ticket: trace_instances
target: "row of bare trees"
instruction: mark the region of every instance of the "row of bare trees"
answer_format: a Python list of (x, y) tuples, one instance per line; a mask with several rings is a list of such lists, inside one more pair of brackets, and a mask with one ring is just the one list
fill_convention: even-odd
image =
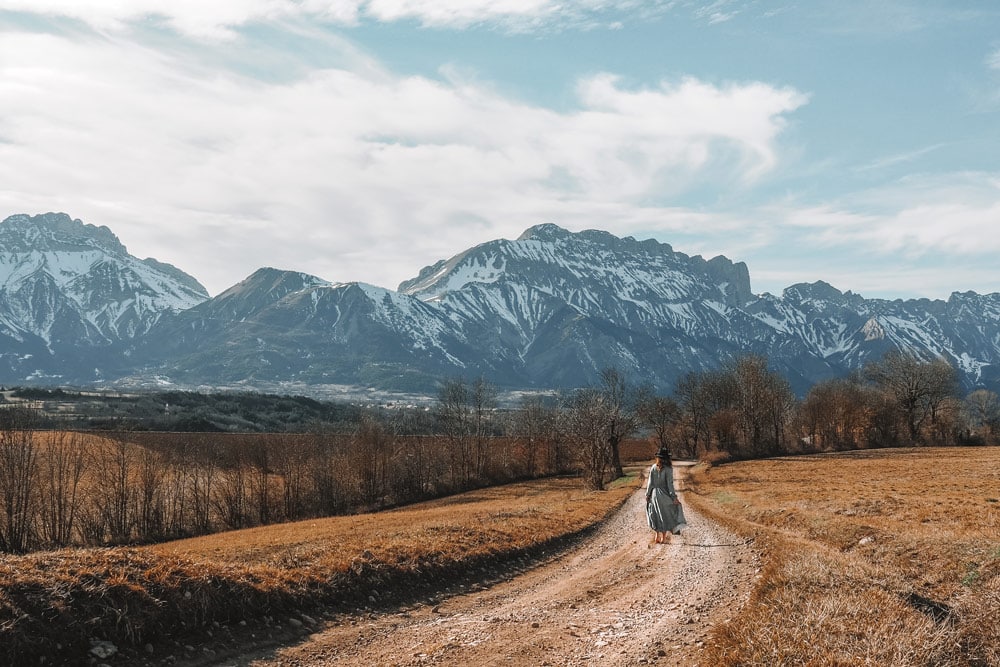
[(680, 379), (671, 396), (661, 396), (647, 388), (630, 385), (617, 369), (605, 369), (598, 386), (576, 392), (563, 402), (562, 410), (566, 433), (583, 454), (580, 463), (585, 479), (594, 489), (621, 472), (617, 456), (618, 442), (636, 432), (643, 433), (658, 446), (667, 446), (677, 456), (733, 458), (752, 458), (789, 453), (928, 444), (996, 444), (1000, 435), (1000, 399), (995, 392), (979, 388), (961, 399), (955, 370), (945, 359), (923, 359), (895, 350), (850, 376), (817, 383), (801, 400), (794, 395), (787, 381), (760, 356), (745, 356), (708, 371), (690, 373)]
[(447, 382), (435, 414), (439, 435), (405, 435), (393, 420), (373, 414), (364, 415), (351, 433), (271, 434), (160, 433), (123, 429), (100, 433), (37, 430), (37, 415), (22, 406), (6, 406), (0, 412), (0, 551), (20, 552), (74, 545), (97, 545), (151, 542), (218, 531), (390, 506), (495, 483), (574, 470), (576, 465), (548, 413), (541, 405), (525, 404), (523, 418), (496, 409), (496, 390), (480, 379), (470, 386), (463, 380)]
[(893, 352), (853, 376), (817, 383), (801, 401), (762, 357), (750, 356), (683, 377), (669, 397), (632, 384), (617, 368), (604, 369), (597, 385), (559, 396), (529, 395), (514, 409), (499, 410), (496, 389), (483, 379), (444, 381), (432, 417), (434, 435), (413, 435), (399, 422), (374, 413), (363, 415), (350, 433), (270, 434), (151, 433), (123, 428), (103, 434), (36, 431), (33, 411), (13, 405), (0, 409), (0, 551), (21, 552), (51, 547), (149, 542), (217, 531), (389, 506), (485, 485), (550, 474), (579, 473), (589, 488), (600, 489), (623, 472), (620, 449), (625, 438), (646, 437), (650, 455), (657, 446), (668, 446), (676, 456), (747, 458), (794, 452), (917, 444), (995, 443), (1000, 435), (1000, 400), (995, 393), (981, 389), (960, 400), (954, 371), (944, 360), (923, 360)]

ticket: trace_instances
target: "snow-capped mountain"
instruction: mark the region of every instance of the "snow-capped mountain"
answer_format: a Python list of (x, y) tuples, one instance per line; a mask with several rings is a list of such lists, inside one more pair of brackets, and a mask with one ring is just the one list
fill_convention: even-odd
[[(297, 272), (264, 268), (212, 299), (176, 269), (160, 272), (178, 282), (157, 282), (146, 300), (124, 297), (145, 292), (123, 289), (121, 277), (159, 266), (133, 259), (110, 263), (104, 256), (128, 257), (111, 233), (60, 217), (39, 216), (52, 228), (77, 230), (73, 247), (103, 249), (72, 265), (88, 279), (79, 281), (47, 268), (32, 285), (49, 300), (22, 298), (0, 303), (3, 358), (15, 338), (9, 323), (32, 306), (38, 309), (31, 341), (42, 350), (54, 340), (92, 349), (104, 344), (121, 355), (99, 368), (105, 378), (195, 385), (261, 388), (345, 385), (431, 393), (443, 378), (483, 376), (508, 389), (570, 388), (594, 383), (603, 367), (616, 366), (636, 382), (648, 382), (667, 392), (686, 372), (710, 369), (746, 353), (765, 355), (800, 393), (821, 379), (844, 375), (894, 348), (904, 348), (927, 358), (943, 356), (957, 367), (966, 386), (1000, 387), (1000, 294), (954, 293), (948, 301), (867, 299), (820, 282), (790, 286), (780, 296), (752, 293), (748, 267), (725, 258), (690, 257), (656, 241), (619, 238), (602, 231), (571, 232), (549, 223), (529, 228), (519, 239), (489, 241), (427, 268), (394, 291), (358, 283), (335, 284)], [(47, 244), (24, 241), (46, 235), (18, 235), (20, 246), (0, 235), (2, 257), (45, 255)], [(148, 319), (110, 317), (127, 310), (126, 302), (160, 304)], [(25, 381), (31, 363), (0, 368), (0, 382)], [(66, 382), (93, 379), (93, 368), (86, 372), (65, 370)], [(16, 226), (35, 220), (15, 215)]]
[(0, 373), (9, 377), (67, 378), (100, 377), (121, 343), (143, 336), (166, 313), (182, 312), (208, 298), (207, 292), (194, 278), (167, 264), (152, 259), (140, 260), (130, 255), (110, 229), (85, 224), (64, 214), (51, 213), (37, 216), (15, 215), (0, 222)]
[(845, 374), (894, 347), (909, 348), (926, 357), (944, 356), (956, 364), (969, 386), (995, 383), (1000, 336), (1000, 295), (955, 294), (949, 301), (871, 301), (820, 282), (790, 286), (781, 296), (752, 294), (747, 266), (719, 257), (709, 260), (676, 252), (668, 245), (592, 231), (574, 233), (550, 224), (529, 228), (519, 239), (489, 241), (427, 268), (394, 291), (356, 283), (333, 284), (292, 272), (260, 271), (226, 293), (163, 322), (151, 332), (141, 355), (147, 373), (187, 383), (251, 383), (349, 384), (428, 392), (444, 377), (482, 375), (508, 388), (576, 387), (595, 382), (600, 369), (615, 365), (634, 379), (667, 390), (686, 372), (718, 367), (723, 361), (748, 353), (766, 355), (800, 392), (819, 380)]
[(412, 297), (362, 283), (332, 284), (307, 274), (263, 268), (220, 295), (160, 323), (137, 346), (130, 360), (143, 366), (133, 379), (155, 376), (186, 384), (265, 386), (287, 382), (309, 385), (356, 384), (380, 387), (426, 389), (433, 386), (433, 378), (451, 375), (475, 354), (441, 309)]

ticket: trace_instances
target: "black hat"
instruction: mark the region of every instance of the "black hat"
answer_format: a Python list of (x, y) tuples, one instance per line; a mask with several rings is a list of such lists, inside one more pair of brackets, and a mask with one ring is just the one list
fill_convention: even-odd
[(667, 460), (671, 460), (671, 454), (669, 450), (665, 447), (660, 447), (656, 454), (656, 458), (661, 458)]

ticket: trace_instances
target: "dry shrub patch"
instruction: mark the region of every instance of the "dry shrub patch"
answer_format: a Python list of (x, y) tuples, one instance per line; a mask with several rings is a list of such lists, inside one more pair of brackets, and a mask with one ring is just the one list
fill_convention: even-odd
[(84, 655), (91, 637), (138, 646), (164, 636), (177, 637), (211, 623), (244, 619), (250, 614), (270, 615), (303, 611), (324, 604), (335, 605), (367, 600), (373, 592), (383, 600), (394, 591), (416, 590), (507, 559), (538, 553), (595, 526), (624, 501), (639, 484), (637, 476), (602, 493), (584, 490), (579, 479), (553, 478), (484, 489), (387, 512), (320, 519), (229, 532), (146, 547), (69, 550), (0, 558), (0, 664), (16, 659), (37, 664), (41, 656)]
[(1000, 484), (1000, 448), (915, 448), (776, 458), (703, 468), (694, 475), (689, 501), (736, 529), (755, 536), (769, 559), (750, 604), (739, 617), (717, 631), (705, 664), (720, 665), (1000, 665), (1000, 632), (995, 616), (1000, 605), (1000, 537), (996, 497)]

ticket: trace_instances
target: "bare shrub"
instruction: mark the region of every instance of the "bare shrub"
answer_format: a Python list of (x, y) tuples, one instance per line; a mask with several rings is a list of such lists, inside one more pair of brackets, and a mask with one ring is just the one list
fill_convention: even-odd
[(81, 481), (85, 471), (87, 452), (85, 439), (79, 433), (61, 431), (50, 434), (40, 460), (40, 481), (42, 496), (40, 515), (42, 538), (47, 545), (61, 547), (70, 545), (74, 538), (81, 491)]
[(395, 445), (391, 432), (371, 415), (365, 415), (356, 429), (348, 460), (348, 465), (355, 475), (355, 486), (360, 502), (369, 505), (374, 505), (383, 497), (388, 487), (388, 478)]
[(38, 451), (34, 431), (35, 415), (30, 409), (14, 407), (5, 409), (0, 414), (0, 482), (0, 550), (21, 553), (32, 547), (35, 505), (38, 499)]

